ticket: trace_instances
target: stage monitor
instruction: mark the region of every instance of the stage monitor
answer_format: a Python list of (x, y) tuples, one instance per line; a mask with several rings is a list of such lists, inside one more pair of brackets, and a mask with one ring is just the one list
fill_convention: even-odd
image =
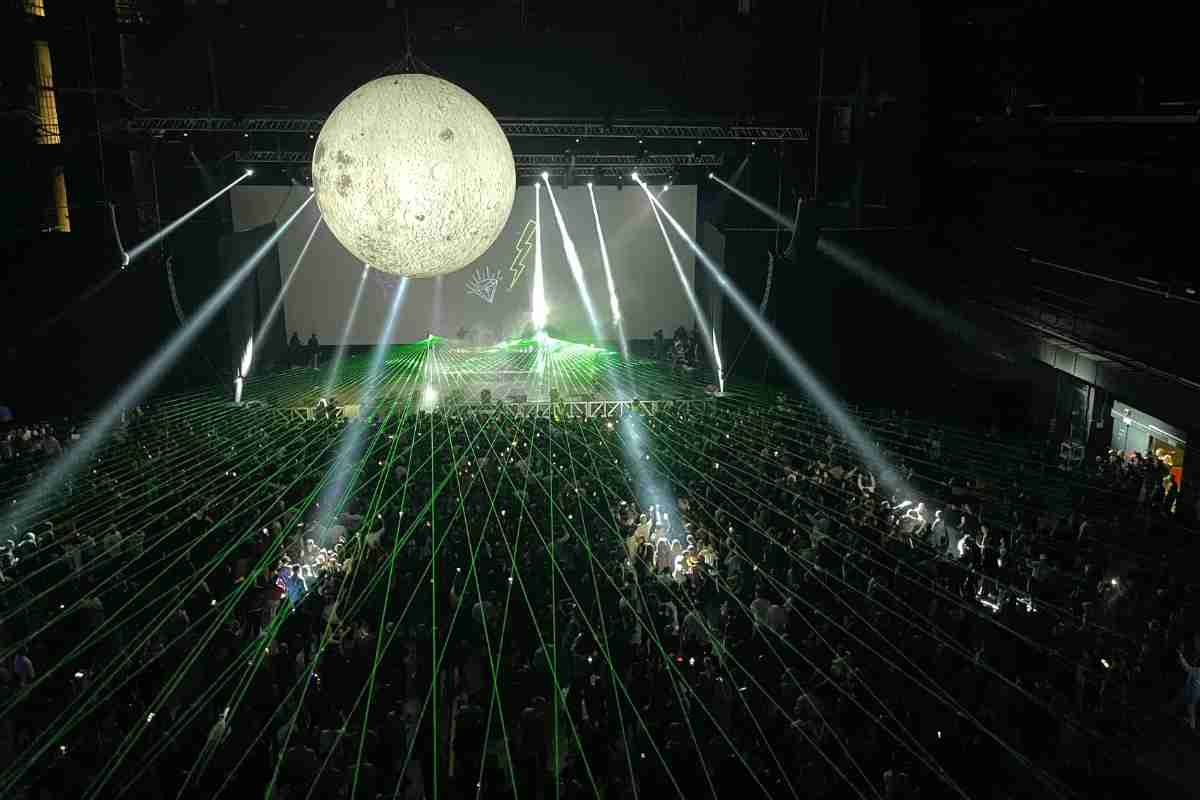
[[(529, 329), (534, 265), (535, 187), (519, 186), (509, 221), (493, 245), (474, 264), (443, 278), (411, 280), (389, 341), (396, 343), (416, 341), (431, 334), (488, 344), (510, 338)], [(644, 191), (638, 187), (596, 186), (594, 191), (626, 337), (648, 339), (660, 328), (668, 339), (679, 325), (691, 329), (694, 315)], [(325, 226), (321, 224), (287, 292), (284, 308), (287, 330), (306, 341), (313, 332), (326, 346), (340, 342), (364, 267), (341, 246)], [(549, 333), (559, 338), (589, 342), (597, 339), (571, 270), (553, 209), (544, 186), (541, 190), (541, 240)], [(565, 226), (578, 254), (584, 282), (596, 316), (602, 341), (616, 341), (607, 284), (588, 187), (554, 188)], [(231, 191), (234, 229), (243, 230), (287, 218), (309, 193), (303, 186), (239, 186)], [(383, 331), (397, 279), (371, 270), (346, 340), (352, 345), (375, 344)], [(278, 241), (281, 276), (285, 280), (316, 221), (319, 208), (312, 202)], [(690, 236), (696, 235), (696, 186), (673, 186), (665, 194), (650, 188)], [(694, 257), (687, 245), (664, 219), (687, 283), (694, 282)]]

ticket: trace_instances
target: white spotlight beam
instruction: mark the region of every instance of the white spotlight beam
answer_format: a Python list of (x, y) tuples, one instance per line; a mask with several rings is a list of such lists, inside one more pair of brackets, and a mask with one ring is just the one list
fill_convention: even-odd
[[(1003, 348), (1003, 344), (996, 342), (984, 331), (967, 320), (946, 310), (909, 285), (873, 265), (865, 258), (832, 240), (820, 237), (816, 245), (817, 249), (881, 293), (896, 300), (913, 311), (976, 347), (991, 349)], [(789, 231), (795, 232), (795, 224), (776, 209), (754, 198), (718, 177), (709, 175), (717, 182)]]
[(647, 192), (662, 214), (672, 225), (681, 238), (686, 242), (720, 288), (780, 361), (793, 379), (817, 404), (828, 416), (839, 431), (880, 478), (881, 483), (888, 482), (886, 476), (894, 475), (890, 488), (899, 489), (908, 496), (913, 496), (910, 488), (898, 477), (899, 473), (887, 462), (843, 409), (841, 403), (822, 383), (803, 360), (770, 323), (761, 316), (753, 303), (738, 289), (729, 282), (723, 273), (706, 253), (658, 202), (651, 193)]
[(103, 412), (88, 426), (84, 435), (7, 513), (4, 522), (23, 521), (34, 510), (53, 488), (62, 486), (71, 475), (92, 457), (104, 442), (123, 414), (143, 399), (222, 308), (256, 267), (259, 262), (315, 195), (310, 194), (305, 201), (218, 289), (155, 354), (138, 371), (132, 380), (122, 387)]
[(715, 329), (712, 333), (712, 347), (716, 363), (718, 378), (718, 391), (723, 396), (725, 389), (725, 385), (723, 367), (720, 355)]
[(379, 388), (377, 379), (385, 358), (393, 331), (410, 279), (406, 276), (401, 279), (396, 289), (386, 322), (368, 367), (366, 391), (364, 393), (364, 406), (371, 404)]
[[(715, 342), (711, 328), (700, 307), (693, 288), (687, 279), (659, 212), (658, 200), (653, 195), (646, 184), (639, 179), (638, 183), (650, 200), (651, 208), (654, 214), (678, 277), (701, 332), (706, 347), (710, 347), (710, 342)], [(714, 352), (714, 364), (717, 359)]]
[[(367, 427), (366, 423), (347, 426), (345, 437), (334, 460), (331, 478), (322, 496), (321, 506), (326, 509), (334, 508), (336, 499), (341, 496), (350, 483), (349, 473), (361, 456)], [(367, 370), (363, 395), (361, 402), (361, 413), (365, 420), (372, 412), (372, 407), (380, 386), (380, 376), (392, 333), (409, 281), (407, 276), (402, 278), (396, 289), (387, 319), (382, 329)], [(332, 525), (332, 519), (326, 521)]]
[[(675, 510), (677, 500), (668, 482), (659, 479), (654, 468), (650, 465), (646, 446), (650, 437), (640, 413), (632, 410), (621, 417), (619, 424), (622, 433), (621, 442), (630, 466), (636, 488), (641, 495), (638, 499), (649, 498), (651, 502), (645, 505), (655, 505), (655, 514), (659, 514), (665, 506), (669, 513)], [(680, 538), (680, 530), (674, 530), (672, 538)]]
[(629, 352), (619, 305), (610, 263), (593, 187), (590, 181), (587, 186), (592, 207), (609, 296), (610, 306), (613, 322), (617, 329), (620, 347), (623, 358), (628, 360)]
[[(319, 213), (317, 219), (280, 290), (254, 337), (254, 355), (260, 349), (268, 331), (283, 304), (283, 300), (298, 269), (322, 221), (322, 217)], [(243, 373), (243, 377), (248, 377), (249, 368)]]
[(149, 249), (169, 235), (183, 224), (246, 178), (251, 175), (252, 171), (248, 169), (242, 175), (201, 203), (148, 238), (125, 253), (123, 257), (123, 265), (127, 266)]
[(795, 230), (795, 223), (776, 209), (744, 192), (714, 174), (709, 173), (711, 178), (715, 181), (759, 211), (767, 216), (774, 222), (790, 232)]
[(432, 310), (428, 335), (431, 336), (440, 335), (443, 329), (444, 303), (443, 299), (444, 293), (444, 276), (439, 275), (434, 278), (434, 286)]
[(547, 192), (551, 202), (557, 224), (559, 228), (569, 266), (592, 326), (594, 337), (598, 340), (602, 339), (593, 305), (586, 285), (581, 262), (556, 200), (553, 189), (547, 177), (543, 177)]
[(239, 367), (239, 377), (244, 378), (248, 375), (253, 361), (255, 346), (255, 339), (253, 334), (247, 341)]
[(234, 399), (235, 405), (241, 405), (246, 376), (248, 376), (253, 360), (255, 348), (255, 338), (252, 334), (248, 339), (239, 365), (237, 375), (235, 379), (235, 390)]
[(348, 315), (345, 322), (333, 360), (331, 364), (327, 382), (323, 388), (322, 397), (328, 398), (332, 394), (341, 362), (348, 344), (348, 340), (357, 315), (370, 269), (369, 265), (364, 264), (359, 283)]
[[(978, 347), (987, 347), (994, 350), (999, 345), (989, 342), (989, 337), (983, 331), (966, 320), (943, 309), (916, 290), (893, 276), (871, 265), (868, 260), (834, 241), (820, 237), (817, 242), (817, 249), (857, 276), (863, 281), (885, 295), (895, 299), (915, 312), (939, 325), (946, 330)], [(732, 184), (710, 173), (712, 179), (790, 232), (795, 232), (795, 222), (785, 216), (777, 209), (749, 195)]]
[(544, 329), (547, 321), (548, 313), (545, 300), (541, 229), (541, 184), (535, 184), (535, 259), (531, 303), (531, 316), (537, 333), (541, 333)]
[(816, 249), (880, 293), (896, 301), (951, 334), (967, 342), (976, 348), (992, 351), (1006, 349), (1006, 345), (966, 318), (949, 311), (910, 285), (884, 270), (871, 264), (869, 260), (833, 240), (822, 237), (817, 240)]

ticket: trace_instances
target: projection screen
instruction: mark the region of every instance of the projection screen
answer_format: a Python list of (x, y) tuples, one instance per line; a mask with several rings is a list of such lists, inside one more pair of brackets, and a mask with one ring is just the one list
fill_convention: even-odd
[[(411, 279), (389, 341), (396, 343), (415, 341), (432, 334), (488, 344), (514, 336), (529, 328), (534, 267), (535, 187), (519, 186), (510, 219), (494, 244), (474, 264), (443, 278)], [(626, 337), (649, 338), (660, 328), (668, 338), (679, 325), (691, 329), (694, 316), (645, 193), (638, 187), (598, 187), (593, 188)], [(597, 321), (593, 326), (567, 258), (562, 236), (545, 188), (541, 189), (541, 242), (549, 333), (573, 341), (615, 341), (607, 282), (588, 187), (554, 188), (566, 230), (578, 253), (583, 281)], [(340, 342), (363, 268), (321, 224), (288, 290), (283, 308), (289, 337), (295, 331), (305, 341), (314, 332), (323, 345)], [(306, 186), (238, 186), (231, 193), (234, 227), (239, 231), (287, 218), (309, 193)], [(382, 333), (397, 279), (372, 270), (346, 343), (353, 345), (375, 344)], [(312, 202), (278, 241), (281, 280), (287, 278), (318, 216), (317, 204)], [(666, 193), (650, 188), (693, 238), (696, 224), (696, 186), (673, 186)], [(694, 255), (666, 222), (686, 282), (694, 282)]]

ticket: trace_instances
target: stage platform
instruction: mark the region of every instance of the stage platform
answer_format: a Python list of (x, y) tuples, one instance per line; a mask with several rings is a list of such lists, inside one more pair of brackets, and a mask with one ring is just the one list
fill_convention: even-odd
[(677, 405), (712, 401), (716, 394), (716, 378), (708, 369), (688, 368), (652, 360), (625, 357), (613, 350), (543, 337), (516, 340), (491, 346), (470, 345), (432, 336), (425, 340), (338, 357), (336, 353), (315, 368), (295, 367), (248, 380), (243, 397), (244, 403), (269, 407), (306, 421), (326, 416), (349, 419), (363, 416), (372, 407), (393, 407), (398, 403), (418, 409), (452, 406), (480, 410), (499, 406), (504, 414), (525, 416), (616, 417), (635, 407), (648, 414), (658, 414)]

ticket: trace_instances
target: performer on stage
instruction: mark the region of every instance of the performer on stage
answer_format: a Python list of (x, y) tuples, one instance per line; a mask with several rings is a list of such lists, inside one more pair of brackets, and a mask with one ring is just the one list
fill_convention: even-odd
[(306, 350), (307, 360), (312, 365), (313, 369), (319, 369), (319, 341), (314, 331), (307, 342)]
[(304, 362), (304, 354), (302, 346), (298, 336), (298, 332), (294, 331), (291, 336), (288, 346), (288, 362), (289, 366), (301, 366)]

